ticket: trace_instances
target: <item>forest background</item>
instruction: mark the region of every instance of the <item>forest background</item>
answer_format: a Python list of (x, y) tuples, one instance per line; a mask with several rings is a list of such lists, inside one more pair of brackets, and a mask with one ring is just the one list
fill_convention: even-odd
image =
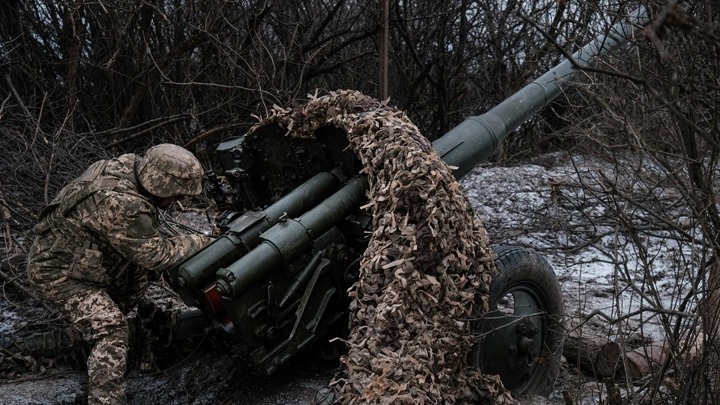
[[(712, 294), (720, 279), (714, 263), (720, 253), (720, 214), (717, 203), (720, 148), (720, 6), (715, 0), (678, 1), (553, 1), (389, 0), (386, 21), (379, 1), (321, 0), (96, 0), (92, 1), (6, 0), (0, 3), (0, 204), (5, 258), (26, 251), (36, 215), (61, 186), (97, 159), (128, 152), (140, 152), (151, 145), (168, 141), (186, 146), (212, 168), (214, 146), (227, 137), (241, 135), (274, 105), (290, 105), (319, 90), (354, 89), (385, 99), (406, 112), (428, 138), (435, 139), (471, 115), (485, 112), (644, 3), (652, 11), (652, 22), (627, 46), (590, 72), (574, 88), (516, 131), (492, 159), (497, 162), (513, 161), (553, 151), (597, 156), (614, 163), (627, 181), (606, 178), (585, 187), (606, 205), (604, 220), (612, 222), (615, 232), (622, 232), (623, 248), (632, 247), (641, 263), (620, 287), (639, 290), (647, 313), (661, 318), (674, 354), (666, 366), (684, 372), (699, 390), (672, 392), (668, 396), (685, 401), (714, 397), (717, 369), (708, 344), (690, 362), (691, 341), (714, 342), (719, 298)], [(667, 305), (657, 297), (646, 240), (649, 234), (673, 240), (679, 247), (677, 282), (688, 286)], [(22, 267), (6, 260), (2, 269), (12, 277), (22, 277)], [(628, 264), (608, 252), (620, 272)], [(585, 235), (586, 244), (600, 239), (597, 233)], [(663, 386), (659, 376), (653, 386)]]

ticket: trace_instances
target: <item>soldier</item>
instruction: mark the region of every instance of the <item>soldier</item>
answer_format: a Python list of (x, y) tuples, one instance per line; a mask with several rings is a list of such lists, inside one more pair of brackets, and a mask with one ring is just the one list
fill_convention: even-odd
[(210, 238), (202, 235), (163, 237), (157, 229), (157, 208), (166, 209), (181, 197), (201, 194), (203, 170), (198, 160), (188, 151), (176, 145), (163, 144), (148, 148), (144, 156), (125, 154), (113, 159), (95, 162), (79, 177), (64, 187), (43, 211), (35, 228), (36, 238), (30, 251), (27, 271), (32, 288), (39, 297), (52, 304), (80, 330), (84, 340), (93, 345), (87, 361), (89, 383), (88, 404), (121, 404), (126, 402), (125, 374), (129, 339), (128, 323), (125, 315), (133, 307), (148, 281), (147, 272), (164, 270), (196, 252), (210, 242)]

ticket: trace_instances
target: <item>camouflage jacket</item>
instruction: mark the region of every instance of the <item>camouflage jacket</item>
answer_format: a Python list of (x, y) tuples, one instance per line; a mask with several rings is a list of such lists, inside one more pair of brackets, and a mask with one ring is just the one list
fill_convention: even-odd
[(150, 198), (140, 193), (134, 172), (134, 165), (138, 157), (133, 154), (126, 154), (114, 159), (97, 162), (89, 167), (82, 175), (63, 188), (41, 215), (41, 219), (35, 227), (36, 238), (30, 251), (28, 263), (28, 274), (32, 288), (40, 298), (54, 300), (64, 299), (78, 292), (89, 284), (110, 289), (123, 289), (127, 282), (129, 269), (137, 267), (142, 271), (159, 271), (170, 267), (204, 247), (211, 239), (202, 235), (190, 235), (171, 237), (163, 237), (157, 229), (157, 211)]

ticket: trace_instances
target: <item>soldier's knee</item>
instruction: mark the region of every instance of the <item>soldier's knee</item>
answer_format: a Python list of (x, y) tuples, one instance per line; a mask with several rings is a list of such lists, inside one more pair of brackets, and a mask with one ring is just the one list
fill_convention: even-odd
[(126, 347), (129, 345), (129, 336), (130, 334), (127, 320), (123, 316), (122, 321), (111, 323), (106, 323), (101, 329), (96, 332), (97, 340), (103, 340), (107, 342), (112, 342), (116, 345), (122, 345)]
[(129, 338), (127, 332), (121, 329), (117, 329), (108, 334), (96, 341), (93, 349), (93, 353), (88, 360), (88, 369), (99, 369), (116, 368), (121, 376), (125, 371), (125, 366), (129, 349)]
[(128, 324), (126, 321), (122, 325), (118, 325), (118, 327), (111, 331), (110, 337), (119, 342), (122, 342), (126, 347), (129, 343), (129, 336), (130, 334)]

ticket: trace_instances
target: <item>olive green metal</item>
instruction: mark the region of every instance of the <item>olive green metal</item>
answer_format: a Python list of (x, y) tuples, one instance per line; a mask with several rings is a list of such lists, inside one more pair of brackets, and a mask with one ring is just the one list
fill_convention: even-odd
[(297, 219), (290, 219), (284, 220), (274, 226), (260, 236), (261, 243), (251, 251), (226, 268), (222, 268), (216, 272), (217, 281), (216, 285), (219, 292), (224, 296), (230, 298), (234, 297), (260, 279), (268, 272), (283, 264), (287, 264), (312, 247), (313, 240), (327, 231), (358, 208), (363, 200), (365, 191), (368, 185), (367, 180), (362, 177), (354, 177), (343, 188)]
[(237, 258), (239, 254), (247, 252), (240, 238), (233, 234), (228, 234), (219, 238), (209, 245), (201, 252), (180, 265), (177, 275), (177, 284), (181, 287), (195, 287), (203, 280), (210, 276), (222, 266), (229, 264)]
[(231, 223), (229, 231), (200, 252), (189, 259), (180, 266), (177, 273), (177, 283), (180, 287), (187, 288), (196, 286), (217, 272), (220, 268), (228, 265), (255, 247), (259, 242), (260, 234), (268, 230), (282, 218), (287, 217), (293, 218), (303, 213), (316, 205), (340, 187), (340, 179), (338, 174), (331, 172), (321, 172), (314, 176), (273, 204), (260, 212), (249, 211)]
[(319, 250), (313, 257), (307, 265), (299, 272), (297, 274), (284, 295), (279, 304), (279, 308), (284, 308), (291, 298), (293, 298), (304, 284), (308, 281), (313, 272), (319, 264), (322, 258), (323, 250)]
[[(275, 203), (259, 212), (249, 211), (233, 222), (229, 231), (215, 242), (181, 265), (177, 271), (176, 286), (186, 302), (208, 303), (216, 292), (223, 296), (222, 304), (206, 307), (210, 318), (224, 322), (231, 321), (237, 334), (242, 334), (253, 348), (252, 363), (269, 373), (341, 319), (342, 311), (329, 310), (338, 300), (338, 280), (352, 281), (341, 271), (349, 264), (324, 253), (323, 248), (342, 244), (351, 238), (339, 237), (329, 245), (325, 239), (333, 228), (348, 225), (342, 221), (356, 212), (364, 201), (368, 183), (364, 177), (355, 177), (346, 182), (342, 175), (335, 171), (317, 175)], [(607, 35), (599, 37), (572, 56), (486, 113), (469, 118), (432, 144), (447, 165), (456, 167), (454, 175), (460, 178), (493, 153), (504, 138), (558, 96), (575, 81), (580, 68), (591, 67), (597, 59), (615, 50), (650, 20), (647, 11), (643, 7), (630, 15), (627, 21), (615, 25)], [(528, 332), (542, 326), (527, 320), (523, 325), (526, 331), (517, 331), (508, 350), (516, 350), (519, 356), (514, 366), (532, 365), (541, 344), (535, 335)], [(202, 287), (200, 294), (191, 287)], [(206, 285), (213, 282), (215, 289)]]
[(270, 222), (277, 223), (280, 218), (284, 216), (292, 218), (300, 215), (316, 205), (334, 192), (338, 190), (341, 180), (345, 180), (344, 176), (338, 171), (334, 170), (331, 172), (322, 172), (314, 176), (304, 183), (270, 206), (263, 210)]
[(575, 53), (572, 58), (561, 63), (483, 115), (470, 117), (442, 137), (434, 142), (433, 146), (446, 163), (457, 168), (454, 174), (456, 178), (460, 178), (480, 163), (489, 158), (503, 139), (533, 115), (545, 107), (576, 79), (577, 67), (584, 68), (592, 67), (597, 59), (606, 55), (615, 50), (643, 26), (649, 22), (649, 14), (645, 8), (641, 7), (631, 14), (626, 21), (614, 25), (608, 34), (597, 38)]
[(481, 334), (484, 338), (481, 348), (484, 373), (503, 375), (503, 384), (510, 389), (520, 388), (529, 379), (529, 375), (533, 372), (537, 361), (542, 361), (539, 356), (543, 349), (544, 339), (542, 331), (549, 327), (542, 308), (545, 308), (540, 294), (533, 285), (526, 286), (520, 285), (507, 291), (505, 295), (512, 295), (514, 300), (514, 307), (510, 308), (511, 313), (496, 309), (485, 314)]
[[(483, 115), (469, 118), (434, 143), (434, 148), (448, 165), (456, 167), (455, 175), (458, 179), (493, 153), (499, 142), (534, 114), (547, 105), (570, 84), (576, 74), (576, 67), (591, 67), (595, 59), (613, 51), (650, 20), (647, 11), (643, 8), (634, 11), (627, 22), (617, 23), (607, 35), (598, 37), (573, 55), (573, 62), (566, 60)], [(234, 297), (260, 279), (269, 271), (284, 263), (288, 263), (312, 245), (312, 240), (332, 227), (337, 222), (359, 207), (367, 186), (367, 181), (356, 177), (332, 196), (305, 214), (298, 221), (290, 220), (276, 225), (261, 236), (263, 240), (259, 246), (228, 267), (216, 272), (218, 289), (225, 297)]]
[(288, 220), (275, 226), (260, 237), (264, 240), (254, 249), (226, 268), (222, 268), (216, 272), (216, 285), (220, 294), (226, 297), (235, 297), (246, 288), (262, 278), (266, 274), (282, 265), (284, 257), (311, 248), (312, 240), (308, 238), (306, 230), (297, 220)]

